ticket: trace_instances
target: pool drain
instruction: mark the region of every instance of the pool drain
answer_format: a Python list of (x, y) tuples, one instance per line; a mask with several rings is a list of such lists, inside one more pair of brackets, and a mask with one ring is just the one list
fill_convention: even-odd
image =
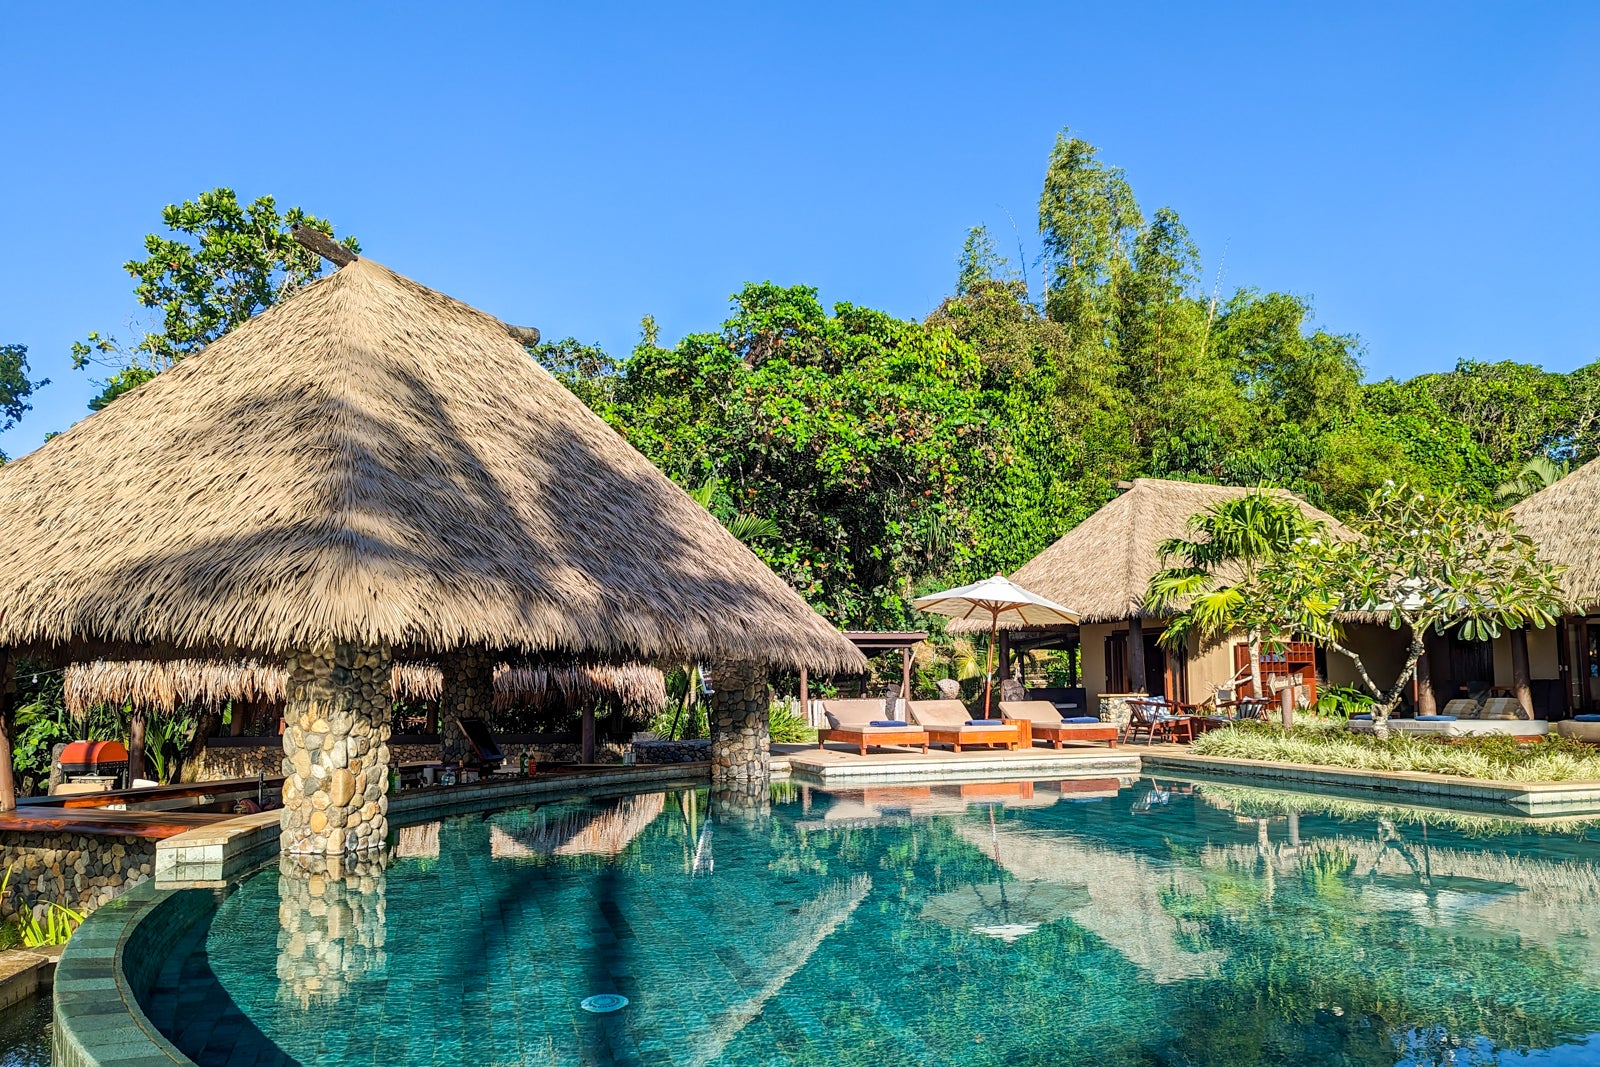
[(627, 1006), (629, 999), (619, 994), (607, 993), (594, 995), (583, 999), (580, 1003), (581, 1008), (592, 1013), (611, 1013)]

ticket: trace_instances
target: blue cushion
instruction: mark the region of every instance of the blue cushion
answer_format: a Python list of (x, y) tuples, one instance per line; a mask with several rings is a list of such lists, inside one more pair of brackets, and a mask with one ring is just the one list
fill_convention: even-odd
[(1102, 721), (1096, 717), (1090, 716), (1065, 717), (1062, 721), (1068, 724), (1097, 724)]
[(1374, 717), (1372, 713), (1361, 713), (1352, 715), (1349, 717), (1351, 721), (1360, 720), (1372, 721)]
[(1600, 714), (1580, 714), (1573, 717), (1573, 721), (1582, 722), (1600, 722)]
[(875, 720), (868, 724), (873, 727), (900, 727), (909, 725), (908, 723), (900, 721), (882, 721)]
[(1451, 715), (1416, 715), (1414, 721), (1457, 721), (1457, 716)]
[(995, 727), (1004, 725), (1002, 720), (996, 719), (974, 719), (972, 720), (967, 720), (965, 725), (972, 726), (991, 727)]

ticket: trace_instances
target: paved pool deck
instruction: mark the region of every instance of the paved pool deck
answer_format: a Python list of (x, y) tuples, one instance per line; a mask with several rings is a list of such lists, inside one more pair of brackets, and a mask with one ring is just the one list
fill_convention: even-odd
[(1017, 778), (1110, 777), (1140, 773), (1140, 755), (1129, 747), (1077, 746), (1060, 749), (972, 749), (959, 753), (933, 747), (925, 754), (917, 748), (883, 747), (864, 755), (844, 744), (827, 746), (773, 744), (771, 748), (775, 774), (785, 771), (795, 778), (826, 784), (916, 780), (949, 782)]

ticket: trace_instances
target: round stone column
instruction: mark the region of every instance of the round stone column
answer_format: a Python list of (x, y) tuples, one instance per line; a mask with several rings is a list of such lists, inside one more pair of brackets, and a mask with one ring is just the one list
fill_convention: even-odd
[(711, 740), (712, 782), (746, 781), (764, 783), (770, 779), (769, 724), (770, 693), (765, 668), (749, 663), (720, 663), (712, 667), (713, 694), (708, 712)]
[(299, 652), (289, 657), (289, 690), (285, 713), (283, 810), (281, 820), (281, 851), (291, 855), (335, 855), (383, 848), (387, 834), (387, 792), (390, 763), (391, 658), (388, 648), (365, 648), (344, 644)]
[(439, 703), (438, 725), (443, 762), (461, 762), (470, 755), (465, 738), (457, 724), (461, 718), (479, 718), (492, 723), (493, 707), (493, 678), (495, 659), (486, 649), (466, 647), (438, 657), (443, 681)]

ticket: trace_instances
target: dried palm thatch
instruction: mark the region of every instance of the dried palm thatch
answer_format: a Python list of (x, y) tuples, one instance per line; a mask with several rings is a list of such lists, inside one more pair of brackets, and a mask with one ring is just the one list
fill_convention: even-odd
[(1510, 513), (1537, 545), (1540, 556), (1547, 561), (1567, 567), (1560, 580), (1565, 593), (1576, 609), (1586, 613), (1600, 612), (1600, 459), (1588, 463), (1512, 507)]
[(624, 798), (599, 811), (568, 809), (554, 813), (538, 812), (529, 825), (519, 828), (491, 827), (491, 855), (495, 858), (525, 858), (538, 855), (563, 857), (592, 855), (615, 857), (625, 850), (641, 832), (664, 811), (665, 793), (650, 793)]
[(265, 312), (0, 472), (0, 646), (28, 646), (78, 658), (132, 648), (265, 655), (341, 641), (432, 653), (466, 645), (644, 659), (730, 658), (793, 667), (863, 671), (861, 655), (746, 548), (528, 356), (499, 320), (360, 258)]
[[(251, 659), (230, 661), (177, 660), (95, 661), (70, 665), (64, 676), (65, 705), (77, 717), (97, 704), (130, 705), (169, 712), (179, 705), (217, 706), (229, 701), (283, 703), (287, 689), (287, 669), (280, 664)], [(656, 710), (668, 702), (662, 671), (646, 664), (512, 667), (501, 663), (494, 674), (494, 702), (497, 709), (522, 706), (567, 708), (593, 704), (615, 704), (627, 709)], [(392, 692), (397, 699), (415, 702), (438, 700), (443, 690), (442, 671), (429, 663), (395, 663), (392, 673)]]
[[(1247, 488), (1141, 478), (1010, 576), (1018, 585), (1058, 603), (1074, 606), (1084, 623), (1114, 622), (1157, 615), (1144, 605), (1150, 579), (1165, 565), (1158, 547), (1164, 540), (1193, 536), (1185, 524), (1191, 516), (1220, 501), (1241, 497), (1253, 490)], [(1281, 490), (1270, 491), (1297, 501), (1310, 517), (1327, 524), (1336, 537), (1345, 529), (1336, 519)], [(955, 623), (948, 628), (955, 632), (989, 628), (986, 621), (979, 626)], [(1001, 628), (1016, 628), (1002, 620)]]

